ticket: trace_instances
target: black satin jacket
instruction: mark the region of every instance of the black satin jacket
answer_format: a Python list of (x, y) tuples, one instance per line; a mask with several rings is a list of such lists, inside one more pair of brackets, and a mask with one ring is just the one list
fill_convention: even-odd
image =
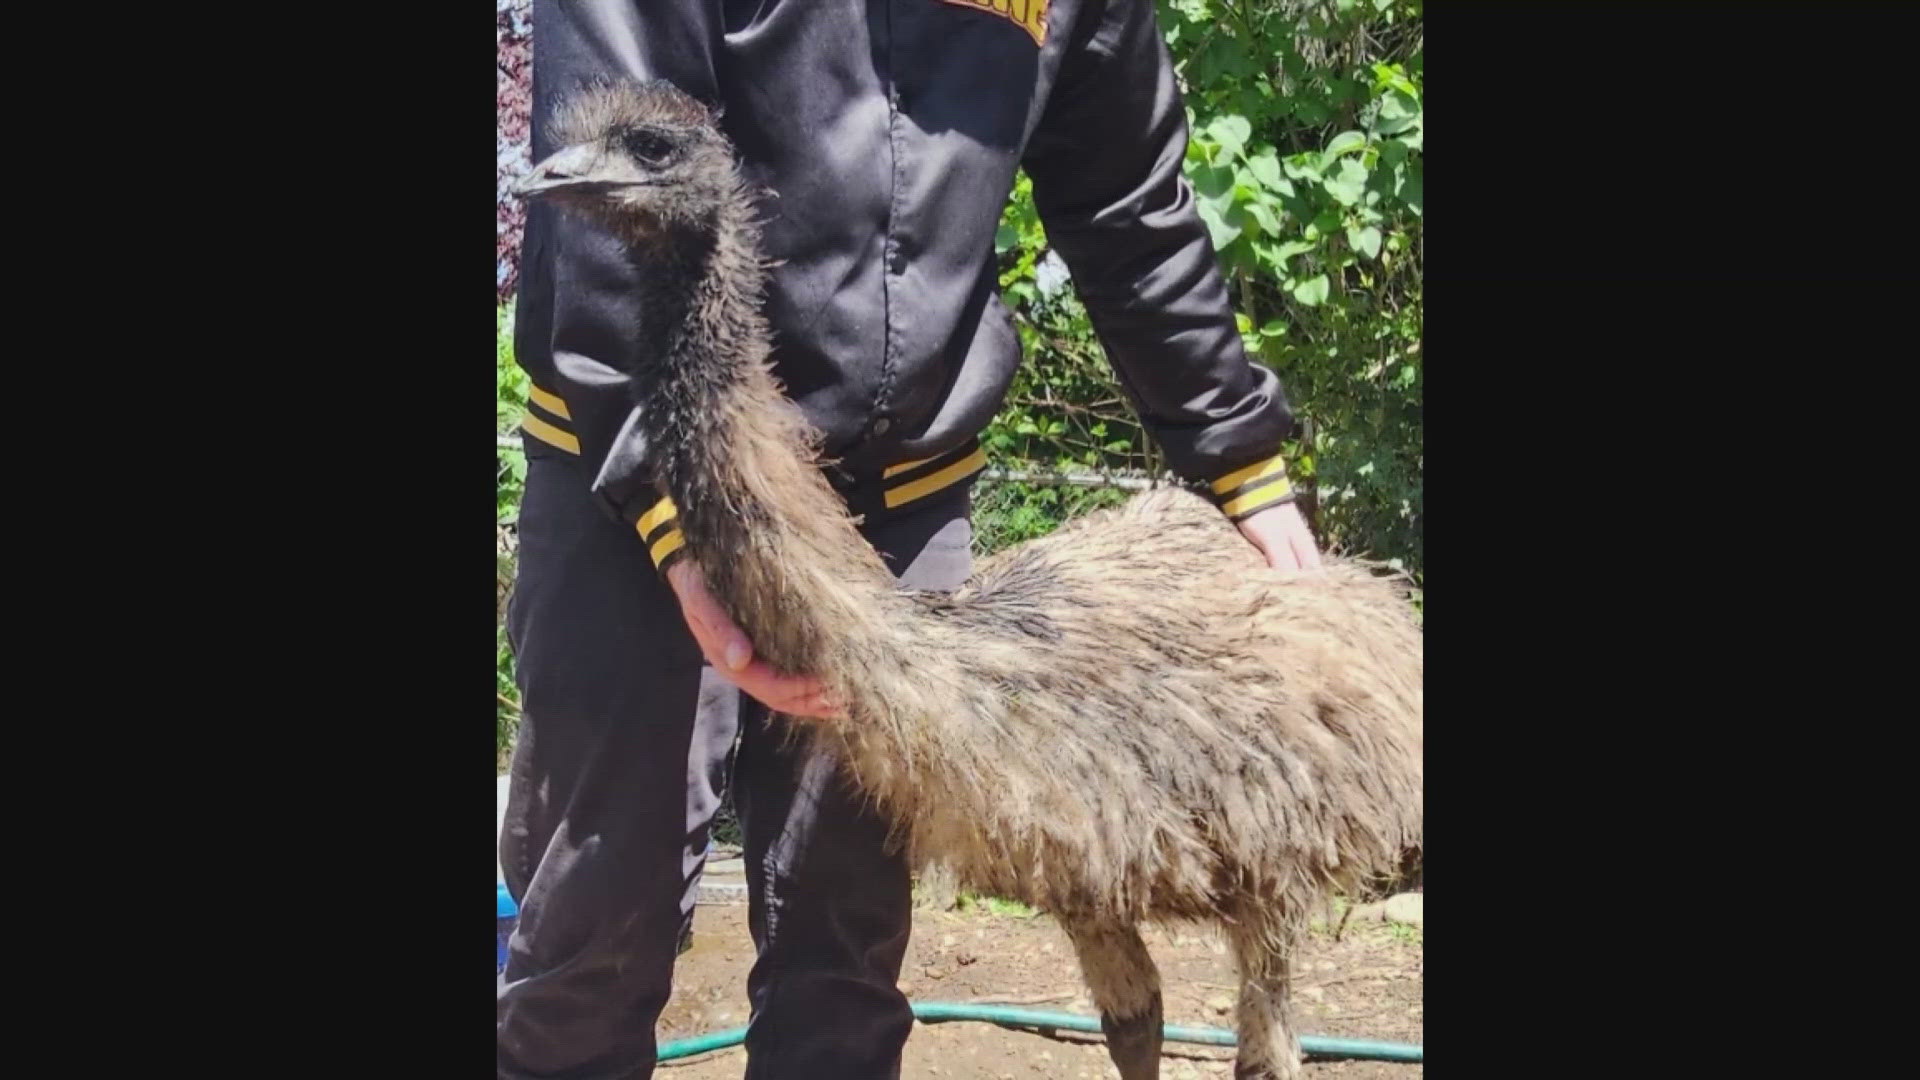
[[(766, 254), (774, 263), (767, 304), (777, 373), (857, 487), (980, 471), (976, 437), (997, 410), (1020, 358), (1018, 337), (997, 292), (993, 239), (1018, 166), (1028, 170), (1049, 243), (1062, 257), (1116, 371), (1174, 470), (1225, 495), (1242, 494), (1238, 476), (1273, 484), (1293, 418), (1275, 374), (1245, 356), (1211, 242), (1181, 171), (1187, 137), (1184, 104), (1149, 0), (536, 0), (533, 17), (533, 160), (553, 151), (546, 124), (558, 97), (594, 77), (664, 78), (719, 109), (749, 181), (776, 194), (761, 206)], [(631, 524), (658, 503), (635, 432), (630, 359), (643, 324), (628, 266), (609, 240), (539, 204), (530, 209), (516, 317), (516, 354), (536, 387), (525, 426), (533, 448), (582, 454), (608, 510)], [(886, 510), (892, 503), (876, 496), (861, 508)]]

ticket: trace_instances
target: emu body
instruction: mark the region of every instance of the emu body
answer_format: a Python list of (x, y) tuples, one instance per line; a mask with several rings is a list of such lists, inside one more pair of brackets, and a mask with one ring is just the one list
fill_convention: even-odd
[(642, 425), (657, 483), (675, 502), (686, 547), (717, 599), (777, 668), (819, 675), (847, 711), (842, 719), (801, 721), (835, 748), (854, 783), (881, 808), (918, 861), (945, 860), (964, 884), (1054, 913), (1073, 941), (1124, 1080), (1157, 1077), (1161, 1013), (1158, 975), (1136, 928), (1144, 921), (1192, 920), (1224, 927), (1241, 970), (1237, 1077), (1294, 1077), (1300, 1060), (1287, 1009), (1287, 958), (1310, 912), (1336, 891), (1356, 892), (1396, 873), (1422, 842), (1422, 635), (1400, 587), (1336, 556), (1320, 572), (1276, 573), (1211, 503), (1182, 489), (1155, 490), (985, 560), (962, 590), (942, 596), (901, 592), (824, 478), (813, 433), (771, 375), (753, 201), (710, 114), (670, 86), (584, 90), (559, 117), (559, 151), (522, 185), (606, 226), (637, 260), (653, 327), (638, 363)]

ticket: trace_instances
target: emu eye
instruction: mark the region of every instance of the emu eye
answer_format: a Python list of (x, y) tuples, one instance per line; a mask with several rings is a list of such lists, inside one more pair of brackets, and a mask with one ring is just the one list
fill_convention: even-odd
[(656, 166), (664, 163), (673, 153), (673, 144), (658, 134), (643, 130), (628, 132), (622, 138), (623, 147), (629, 154), (642, 163)]

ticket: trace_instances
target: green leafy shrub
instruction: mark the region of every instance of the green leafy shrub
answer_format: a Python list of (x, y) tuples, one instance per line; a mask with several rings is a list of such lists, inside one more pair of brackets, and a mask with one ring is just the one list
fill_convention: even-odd
[[(1324, 542), (1394, 563), (1422, 579), (1422, 416), (1423, 34), (1418, 0), (1159, 0), (1160, 16), (1189, 104), (1191, 134), (1186, 171), (1230, 285), (1242, 338), (1253, 357), (1277, 370), (1303, 422), (1301, 438), (1285, 448), (1309, 517)], [(1071, 291), (1044, 288), (1045, 237), (1023, 176), (1002, 221), (997, 240), (1003, 298), (1013, 312), (1028, 357), (987, 437), (988, 448), (1009, 465), (1162, 471)]]
[[(514, 576), (517, 517), (526, 474), (525, 453), (516, 445), (497, 445), (496, 493), (497, 499), (496, 530), (497, 607), (496, 634), (496, 718), (497, 760), (504, 766), (521, 713), (505, 626), (505, 608)], [(496, 368), (497, 372), (496, 437), (509, 437), (516, 431), (527, 398), (528, 378), (513, 360), (512, 335), (512, 308), (511, 303), (498, 305), (496, 328)]]

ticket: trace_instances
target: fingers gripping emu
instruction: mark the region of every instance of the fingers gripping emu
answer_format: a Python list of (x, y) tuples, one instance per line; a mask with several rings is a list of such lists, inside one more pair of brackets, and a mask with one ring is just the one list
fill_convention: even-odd
[(1288, 1005), (1288, 959), (1309, 914), (1336, 892), (1358, 893), (1395, 874), (1422, 843), (1422, 637), (1401, 585), (1338, 557), (1317, 572), (1275, 572), (1211, 503), (1184, 489), (1156, 490), (982, 561), (973, 580), (949, 597), (901, 591), (823, 477), (816, 436), (773, 378), (761, 305), (764, 283), (755, 201), (712, 114), (670, 85), (602, 84), (580, 91), (557, 115), (557, 151), (520, 185), (523, 196), (547, 198), (620, 240), (634, 262), (653, 332), (634, 362), (640, 420), (656, 482), (677, 507), (685, 557), (696, 560), (713, 594), (776, 668), (819, 675), (846, 715), (811, 723), (919, 861), (944, 860), (967, 886), (1054, 913), (1073, 943), (1125, 1080), (1157, 1077), (1162, 1017), (1159, 977), (1138, 930), (1145, 921), (1209, 923), (1226, 931), (1241, 971), (1236, 1076), (1295, 1077), (1300, 1057)]

